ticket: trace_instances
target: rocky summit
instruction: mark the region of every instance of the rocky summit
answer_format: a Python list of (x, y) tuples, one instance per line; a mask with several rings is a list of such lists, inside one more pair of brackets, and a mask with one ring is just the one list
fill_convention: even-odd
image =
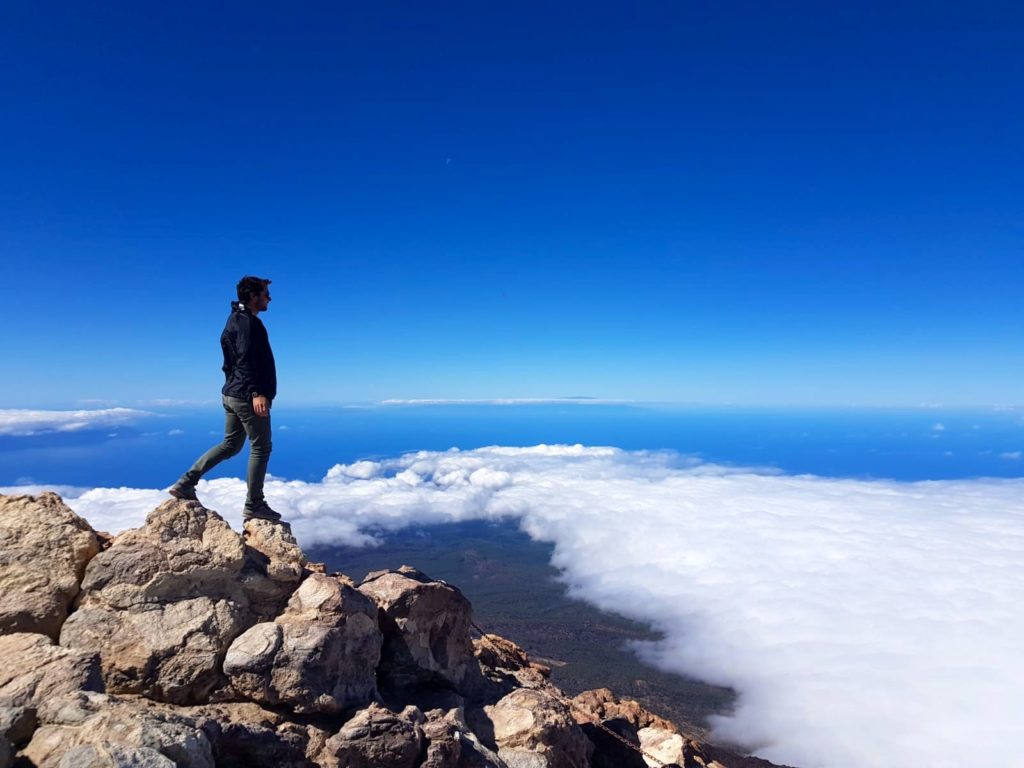
[(371, 574), (360, 584), (308, 561), (293, 537), (280, 525), (251, 519), (241, 534), (197, 501), (169, 500), (151, 512), (143, 526), (112, 537), (96, 532), (54, 493), (0, 498), (0, 768), (242, 768), (620, 768), (675, 765), (684, 768), (751, 768), (772, 764), (687, 739), (675, 725), (604, 689), (568, 697), (549, 682), (547, 671), (510, 640), (491, 635), (472, 637), (472, 605), (458, 589), (407, 566)]

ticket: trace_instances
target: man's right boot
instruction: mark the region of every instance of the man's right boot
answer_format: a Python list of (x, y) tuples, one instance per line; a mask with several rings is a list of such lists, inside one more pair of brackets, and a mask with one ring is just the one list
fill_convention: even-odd
[(177, 499), (186, 500), (198, 500), (194, 485), (180, 480), (170, 487), (168, 491), (171, 496)]

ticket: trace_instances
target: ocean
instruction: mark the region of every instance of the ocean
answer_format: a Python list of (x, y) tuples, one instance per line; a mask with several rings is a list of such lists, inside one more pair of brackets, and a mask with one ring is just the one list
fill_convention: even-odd
[[(774, 468), (784, 473), (910, 481), (986, 477), (1020, 477), (1024, 472), (1024, 411), (1008, 409), (780, 409), (582, 404), (504, 405), (453, 405), (301, 408), (282, 405), (274, 408), (274, 450), (270, 471), (277, 477), (318, 481), (332, 465), (426, 450), (469, 449), (491, 445), (577, 444), (618, 447), (627, 450), (671, 450), (715, 463)], [(220, 405), (198, 409), (168, 409), (137, 422), (108, 429), (59, 432), (28, 437), (0, 435), (0, 485), (42, 483), (115, 487), (166, 487), (223, 433)], [(237, 476), (245, 472), (239, 458), (216, 469), (209, 477)]]

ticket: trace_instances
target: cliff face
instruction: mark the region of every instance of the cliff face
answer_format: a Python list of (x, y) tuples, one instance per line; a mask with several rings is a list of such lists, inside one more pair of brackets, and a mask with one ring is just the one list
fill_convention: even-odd
[(360, 584), (308, 562), (295, 540), (278, 525), (249, 520), (242, 535), (197, 502), (170, 500), (151, 512), (144, 525), (112, 539), (96, 532), (52, 493), (36, 497), (0, 495), (0, 767), (90, 768), (140, 766), (144, 768), (288, 767), (391, 768), (624, 768), (656, 765), (747, 767), (771, 765), (685, 739), (674, 725), (603, 689), (569, 699), (547, 680), (547, 673), (511, 641), (489, 634), (473, 640), (471, 604), (456, 588), (408, 567), (371, 574)]

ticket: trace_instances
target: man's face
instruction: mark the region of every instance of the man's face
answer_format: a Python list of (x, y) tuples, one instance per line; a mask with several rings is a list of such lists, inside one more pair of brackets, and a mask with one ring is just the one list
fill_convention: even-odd
[(256, 306), (256, 310), (260, 312), (267, 311), (271, 298), (268, 288), (264, 287), (263, 292), (255, 299)]

